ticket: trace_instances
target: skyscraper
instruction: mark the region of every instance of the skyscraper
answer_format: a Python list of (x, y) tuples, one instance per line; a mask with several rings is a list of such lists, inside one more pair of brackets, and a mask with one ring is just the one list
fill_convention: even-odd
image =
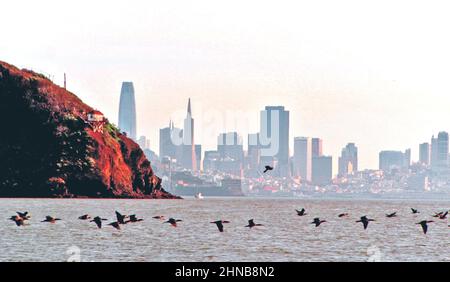
[(430, 147), (431, 152), (430, 157), (430, 161), (431, 167), (435, 168), (438, 167), (438, 142), (437, 138), (434, 137), (434, 134), (431, 139), (431, 149)]
[(131, 139), (136, 140), (136, 111), (135, 100), (134, 87), (132, 82), (123, 82), (121, 90), (119, 110), (119, 127), (121, 131), (126, 133), (128, 137), (133, 138)]
[(301, 178), (302, 180), (311, 181), (312, 165), (312, 151), (311, 138), (305, 137), (295, 137), (294, 140), (294, 144), (293, 167), (293, 175)]
[(241, 163), (243, 161), (244, 155), (243, 150), (242, 139), (237, 132), (230, 132), (226, 133), (222, 133), (218, 135), (218, 142), (217, 149), (220, 154), (222, 158), (227, 158), (235, 160)]
[(354, 172), (358, 171), (358, 150), (354, 143), (348, 143), (342, 150), (341, 155), (338, 161), (339, 165), (338, 169), (339, 173), (339, 176), (343, 176), (354, 173)]
[(252, 133), (248, 134), (248, 146), (246, 162), (246, 168), (250, 170), (250, 175), (255, 176), (259, 175), (258, 172), (261, 168), (260, 158), (259, 135), (258, 133)]
[(330, 183), (332, 179), (332, 157), (330, 156), (315, 156), (314, 158), (313, 156), (312, 167), (312, 183), (315, 185), (325, 185)]
[(184, 121), (183, 136), (182, 155), (181, 160), (181, 164), (184, 168), (189, 169), (194, 171), (198, 169), (197, 166), (197, 160), (196, 151), (201, 150), (201, 148), (196, 148), (194, 138), (194, 120), (192, 116), (191, 101), (189, 97), (187, 109), (187, 113), (186, 117)]
[(174, 125), (172, 121), (170, 121), (168, 127), (160, 129), (159, 138), (159, 156), (161, 160), (166, 157), (170, 157), (172, 159), (176, 159), (177, 157), (177, 146), (173, 143), (172, 136), (175, 132), (182, 132), (182, 130), (174, 127)]
[(278, 176), (284, 177), (289, 175), (289, 111), (285, 111), (284, 106), (266, 106), (265, 110), (261, 111), (261, 119), (259, 139), (261, 146), (261, 161), (267, 164), (271, 164), (278, 163), (275, 167), (274, 174)]
[(447, 132), (439, 132), (437, 139), (433, 135), (432, 139), (431, 144), (431, 164), (432, 168), (438, 168), (442, 169), (448, 167), (449, 141), (449, 136)]
[(411, 163), (411, 149), (406, 149), (404, 153), (404, 168), (408, 169), (410, 167)]
[(322, 146), (322, 139), (318, 138), (312, 138), (312, 157), (322, 156), (323, 155)]
[(437, 148), (438, 160), (438, 165), (441, 167), (447, 167), (448, 165), (449, 144), (449, 136), (447, 132), (439, 132), (437, 142), (438, 150)]
[(404, 167), (405, 165), (405, 155), (403, 152), (399, 151), (381, 151), (379, 154), (379, 169), (385, 171), (389, 172), (393, 169), (400, 169)]
[(137, 141), (138, 145), (140, 146), (142, 150), (149, 149), (150, 147), (150, 140), (145, 137), (147, 136), (141, 136)]
[(229, 132), (227, 133), (223, 133), (218, 136), (218, 141), (217, 150), (220, 156), (219, 169), (224, 172), (239, 176), (241, 174), (243, 166), (244, 156), (242, 141), (242, 139), (237, 132)]
[(419, 162), (424, 165), (427, 165), (427, 167), (430, 163), (430, 144), (428, 143), (423, 143), (419, 145)]

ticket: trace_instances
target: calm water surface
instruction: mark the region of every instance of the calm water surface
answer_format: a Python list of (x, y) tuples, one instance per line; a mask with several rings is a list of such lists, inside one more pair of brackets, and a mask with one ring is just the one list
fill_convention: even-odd
[[(72, 259), (86, 261), (365, 261), (450, 261), (450, 234), (449, 221), (436, 219), (429, 227), (429, 233), (424, 235), (415, 223), (423, 219), (431, 219), (430, 215), (437, 211), (450, 209), (450, 201), (422, 201), (321, 200), (260, 199), (241, 198), (209, 198), (202, 200), (189, 199), (181, 200), (107, 200), (63, 199), (0, 199), (0, 212), (4, 218), (0, 227), (0, 261), (65, 261)], [(100, 216), (115, 221), (114, 210), (127, 214), (135, 214), (145, 219), (142, 223), (126, 224), (120, 232), (109, 226), (99, 229), (92, 223), (77, 219), (81, 215), (87, 213), (93, 216)], [(17, 211), (26, 211), (33, 213), (29, 226), (19, 227), (7, 219)], [(151, 218), (154, 214), (183, 219), (177, 228)], [(370, 223), (368, 230), (363, 230), (362, 225), (354, 222), (363, 214), (378, 221)], [(219, 219), (232, 221), (225, 225), (225, 232), (219, 233), (215, 225), (208, 222)], [(59, 217), (63, 220), (53, 224), (39, 222), (47, 215)], [(250, 218), (266, 226), (249, 230), (245, 226)], [(329, 221), (317, 228), (309, 224), (315, 216)], [(295, 210), (305, 206), (309, 215), (302, 217), (297, 216)], [(385, 218), (385, 213), (398, 211), (399, 217), (390, 219)], [(350, 218), (340, 219), (336, 216), (342, 212), (350, 212)], [(415, 207), (421, 211), (421, 215), (412, 215), (409, 207)]]

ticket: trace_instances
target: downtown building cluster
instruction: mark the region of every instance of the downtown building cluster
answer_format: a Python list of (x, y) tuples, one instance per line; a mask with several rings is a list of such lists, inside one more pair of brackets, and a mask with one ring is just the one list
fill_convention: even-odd
[[(217, 135), (217, 149), (202, 151), (202, 146), (195, 143), (195, 124), (192, 112), (191, 99), (187, 101), (186, 115), (182, 128), (176, 127), (173, 121), (169, 121), (168, 126), (159, 130), (159, 155), (150, 150), (149, 140), (144, 136), (136, 138), (136, 113), (133, 83), (125, 81), (122, 86), (119, 111), (119, 128), (138, 143), (151, 161), (156, 172), (163, 176), (166, 186), (172, 187), (172, 181), (182, 185), (200, 185), (217, 182), (217, 179), (239, 179), (244, 191), (248, 193), (259, 193), (271, 195), (281, 192), (291, 196), (296, 191), (315, 193), (319, 192), (346, 193), (374, 193), (399, 191), (443, 191), (450, 187), (450, 165), (448, 132), (440, 132), (437, 137), (432, 137), (430, 142), (419, 144), (419, 162), (412, 163), (410, 148), (404, 151), (384, 150), (379, 153), (379, 168), (371, 170), (360, 170), (358, 163), (358, 149), (355, 143), (348, 143), (342, 150), (337, 162), (338, 166), (337, 175), (333, 176), (333, 157), (323, 153), (323, 139), (316, 137), (293, 137), (293, 151), (290, 150), (289, 111), (282, 106), (266, 106), (260, 113), (259, 131), (247, 135), (247, 147), (245, 148), (242, 136), (237, 132), (224, 132)], [(268, 164), (274, 168), (269, 174), (261, 173)]]

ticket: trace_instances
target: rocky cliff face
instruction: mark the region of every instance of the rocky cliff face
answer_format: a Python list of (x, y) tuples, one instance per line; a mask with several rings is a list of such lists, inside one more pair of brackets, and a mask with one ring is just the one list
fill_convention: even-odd
[(178, 198), (165, 191), (161, 186), (161, 180), (153, 173), (150, 163), (138, 145), (124, 135), (107, 120), (100, 122), (90, 122), (88, 116), (94, 110), (81, 101), (77, 96), (54, 84), (44, 76), (27, 70), (20, 70), (0, 60), (0, 197), (92, 197), (115, 198)]

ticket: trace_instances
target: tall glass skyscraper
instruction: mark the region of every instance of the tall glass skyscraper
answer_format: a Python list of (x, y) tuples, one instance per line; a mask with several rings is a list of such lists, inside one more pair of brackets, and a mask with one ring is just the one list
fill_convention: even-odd
[(128, 137), (133, 138), (131, 139), (136, 140), (136, 111), (135, 100), (134, 87), (132, 82), (123, 82), (121, 90), (119, 110), (119, 127), (121, 131), (126, 133)]
[(289, 111), (286, 111), (283, 106), (266, 106), (265, 110), (261, 111), (260, 130), (259, 140), (261, 143), (261, 161), (266, 165), (270, 165), (277, 161), (277, 165), (275, 165), (274, 174), (282, 177), (289, 176), (290, 172), (289, 167)]

